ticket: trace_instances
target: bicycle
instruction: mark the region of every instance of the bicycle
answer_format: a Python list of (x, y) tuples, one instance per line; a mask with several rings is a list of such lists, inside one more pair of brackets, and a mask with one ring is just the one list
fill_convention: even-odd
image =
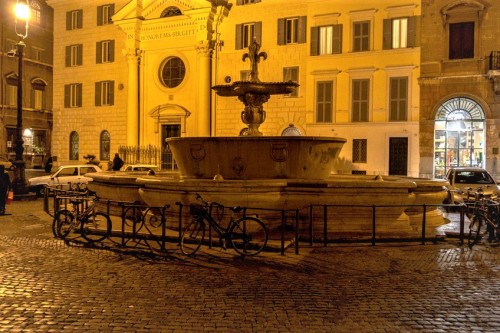
[[(481, 188), (479, 188), (474, 194), (475, 199), (472, 207), (468, 214), (471, 221), (470, 223), (468, 239), (468, 246), (471, 248), (478, 243), (488, 234), (488, 241), (500, 241), (500, 204), (496, 201), (485, 197)], [(468, 190), (467, 197), (471, 197), (471, 196)], [(486, 228), (482, 227), (486, 224)]]
[(57, 212), (54, 218), (53, 231), (56, 237), (66, 240), (71, 232), (75, 229), (79, 229), (82, 237), (90, 242), (99, 242), (104, 240), (111, 234), (112, 224), (110, 217), (102, 212), (95, 212), (95, 201), (98, 199), (92, 199), (90, 204), (82, 210), (82, 205), (85, 201), (89, 201), (88, 199), (80, 198), (68, 197), (73, 207), (73, 210), (64, 209)]
[(268, 233), (266, 228), (262, 221), (257, 218), (244, 216), (239, 218), (234, 218), (243, 208), (237, 207), (230, 208), (232, 215), (226, 229), (222, 226), (212, 217), (210, 212), (215, 208), (220, 222), (224, 208), (224, 206), (215, 202), (207, 202), (197, 193), (196, 198), (202, 204), (191, 204), (190, 207), (191, 220), (182, 232), (180, 242), (180, 247), (183, 254), (190, 256), (197, 252), (204, 240), (206, 224), (218, 233), (223, 248), (226, 249), (226, 243), (229, 242), (237, 253), (243, 256), (254, 256), (261, 252), (266, 246), (268, 239)]

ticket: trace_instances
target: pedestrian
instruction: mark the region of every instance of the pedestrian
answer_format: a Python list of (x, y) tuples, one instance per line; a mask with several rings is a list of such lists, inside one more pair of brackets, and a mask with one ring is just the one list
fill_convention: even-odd
[(118, 171), (120, 170), (124, 163), (122, 159), (120, 158), (118, 153), (115, 153), (115, 156), (113, 160), (112, 169), (114, 171)]
[(4, 165), (0, 165), (0, 215), (5, 215), (5, 209), (8, 193), (11, 189), (11, 183), (9, 174), (6, 171), (5, 173), (5, 169)]
[(45, 171), (46, 173), (50, 173), (53, 165), (53, 158), (54, 157), (50, 156), (47, 161), (45, 165)]

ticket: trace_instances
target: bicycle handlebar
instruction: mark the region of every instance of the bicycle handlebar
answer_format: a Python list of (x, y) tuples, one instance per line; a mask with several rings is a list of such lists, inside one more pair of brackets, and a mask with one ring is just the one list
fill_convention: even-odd
[[(217, 202), (208, 202), (205, 200), (203, 198), (199, 193), (195, 193), (195, 198), (203, 204), (203, 206), (207, 207), (212, 206), (225, 208), (223, 207), (225, 206)], [(236, 213), (241, 211), (243, 207), (237, 206), (234, 207), (230, 207), (229, 209), (233, 212)]]

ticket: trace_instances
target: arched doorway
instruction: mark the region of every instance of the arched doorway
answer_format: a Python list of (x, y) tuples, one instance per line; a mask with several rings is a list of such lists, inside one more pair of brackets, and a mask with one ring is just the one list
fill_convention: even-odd
[(480, 105), (472, 99), (464, 97), (456, 97), (448, 100), (441, 105), (438, 110), (435, 118), (434, 141), (434, 177), (441, 178), (445, 176), (448, 169), (460, 166), (471, 166), (484, 167), (485, 155), (484, 145), (485, 131), (485, 119), (484, 112)]

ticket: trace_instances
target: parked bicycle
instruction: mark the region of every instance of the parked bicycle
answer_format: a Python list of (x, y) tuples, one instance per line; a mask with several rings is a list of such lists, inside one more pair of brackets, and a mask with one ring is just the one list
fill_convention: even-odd
[[(90, 242), (100, 242), (107, 238), (111, 233), (112, 223), (109, 216), (101, 212), (95, 212), (95, 199), (76, 198), (74, 197), (61, 197), (58, 199), (69, 199), (73, 210), (63, 209), (57, 212), (54, 218), (53, 229), (55, 236), (63, 239), (67, 239), (72, 231), (76, 229), (80, 231), (81, 236)], [(85, 207), (84, 203), (89, 203), (87, 207)]]
[(215, 231), (219, 236), (222, 247), (225, 249), (228, 241), (236, 252), (243, 256), (251, 256), (256, 255), (262, 251), (266, 245), (268, 240), (268, 235), (267, 230), (262, 221), (254, 217), (243, 217), (237, 218), (237, 214), (241, 212), (242, 208), (238, 207), (230, 208), (232, 213), (231, 218), (226, 228), (222, 226), (212, 217), (210, 212), (215, 209), (219, 220), (221, 219), (224, 208), (224, 206), (215, 202), (207, 202), (197, 193), (196, 198), (202, 204), (191, 204), (190, 207), (191, 220), (182, 232), (180, 243), (181, 251), (186, 255), (192, 255), (197, 252), (204, 240), (206, 224)]
[[(473, 205), (469, 208), (469, 217), (471, 221), (469, 229), (468, 244), (469, 248), (471, 248), (487, 237), (489, 241), (500, 241), (500, 202), (485, 197), (481, 188), (480, 188), (475, 192), (473, 193), (474, 199)], [(468, 192), (467, 196), (469, 197), (472, 195)]]

